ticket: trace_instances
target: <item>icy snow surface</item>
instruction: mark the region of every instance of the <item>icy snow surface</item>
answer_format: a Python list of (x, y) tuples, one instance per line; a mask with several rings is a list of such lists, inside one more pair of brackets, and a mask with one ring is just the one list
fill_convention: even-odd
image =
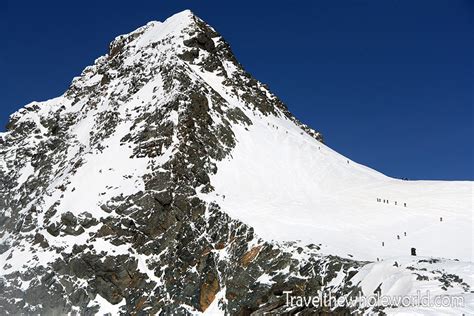
[[(237, 124), (233, 129), (238, 142), (230, 157), (218, 163), (218, 173), (210, 178), (216, 191), (202, 198), (209, 200), (216, 200), (221, 207), (232, 216), (252, 226), (261, 237), (280, 241), (299, 240), (308, 243), (322, 244), (322, 252), (365, 260), (372, 260), (409, 255), (413, 246), (419, 255), (472, 261), (472, 182), (440, 181), (408, 181), (393, 179), (344, 157), (306, 134), (290, 120), (271, 116), (262, 118), (254, 116), (252, 126), (246, 127)], [(253, 115), (247, 110), (246, 115)]]

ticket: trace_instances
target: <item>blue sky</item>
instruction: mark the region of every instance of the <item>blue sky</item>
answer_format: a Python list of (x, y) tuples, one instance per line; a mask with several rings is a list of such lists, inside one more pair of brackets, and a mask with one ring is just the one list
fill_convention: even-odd
[(342, 154), (391, 176), (415, 179), (473, 179), (473, 111), (474, 1), (378, 1), (301, 1), (298, 5), (293, 1), (270, 2), (256, 1), (105, 1), (7, 1), (0, 2), (0, 68), (0, 123), (3, 129), (10, 113), (33, 100), (45, 100), (62, 94), (82, 69), (107, 52), (108, 43), (117, 35), (129, 32), (151, 20), (162, 20), (174, 13), (188, 8), (216, 28), (230, 44), (237, 58), (252, 75), (269, 86), (299, 119), (323, 133), (327, 144)]

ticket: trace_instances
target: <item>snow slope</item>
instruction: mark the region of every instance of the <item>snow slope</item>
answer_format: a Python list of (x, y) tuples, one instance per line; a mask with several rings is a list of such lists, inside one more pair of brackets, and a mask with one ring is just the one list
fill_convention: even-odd
[(218, 172), (210, 179), (216, 191), (205, 199), (217, 201), (226, 212), (255, 228), (256, 233), (264, 238), (278, 240), (300, 240), (307, 243), (321, 243), (324, 253), (351, 256), (357, 259), (374, 261), (389, 257), (410, 255), (410, 250), (413, 246), (419, 255), (472, 261), (472, 192), (473, 182), (439, 181), (405, 181), (391, 178), (348, 159), (306, 134), (291, 121), (285, 118), (272, 116), (262, 118), (247, 110), (246, 115), (252, 117), (253, 125), (248, 127), (236, 125), (233, 129), (237, 136), (238, 143), (228, 159), (218, 163)]

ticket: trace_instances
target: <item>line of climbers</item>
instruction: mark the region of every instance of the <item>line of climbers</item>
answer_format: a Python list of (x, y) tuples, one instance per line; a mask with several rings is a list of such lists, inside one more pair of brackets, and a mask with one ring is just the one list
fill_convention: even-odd
[[(411, 250), (411, 254), (412, 256), (416, 256), (416, 248), (413, 248), (412, 246)], [(441, 217), (439, 219), (441, 223), (443, 221), (443, 217)], [(385, 245), (384, 241), (381, 242), (383, 248)], [(397, 235), (397, 240), (400, 240), (400, 235)], [(403, 232), (405, 238), (407, 235), (407, 233), (405, 232)], [(377, 258), (377, 261), (379, 261), (379, 258)]]
[[(389, 200), (388, 199), (384, 199), (382, 200), (381, 198), (377, 198), (377, 202), (382, 202), (388, 204), (389, 204)], [(407, 207), (407, 203), (405, 201), (403, 204), (404, 207)], [(398, 202), (396, 201), (394, 201), (394, 205), (398, 205)]]
[[(416, 248), (412, 247), (410, 250), (410, 254), (413, 256), (414, 256), (418, 255), (416, 253)], [(385, 242), (382, 241), (382, 247), (384, 247), (385, 246)], [(400, 235), (397, 235), (397, 239), (400, 240)], [(407, 234), (405, 231), (404, 234), (405, 238), (407, 235)], [(377, 258), (377, 261), (379, 261), (379, 258)], [(382, 260), (383, 262), (383, 259)]]

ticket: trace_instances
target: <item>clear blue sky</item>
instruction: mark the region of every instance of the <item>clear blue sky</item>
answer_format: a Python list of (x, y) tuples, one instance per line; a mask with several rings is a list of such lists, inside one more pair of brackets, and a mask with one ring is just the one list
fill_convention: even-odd
[(217, 29), (230, 44), (238, 59), (250, 73), (270, 87), (302, 121), (323, 132), (327, 144), (348, 157), (391, 176), (415, 179), (473, 179), (473, 111), (474, 1), (401, 1), (302, 1), (297, 4), (293, 1), (68, 1), (6, 1), (0, 2), (0, 68), (0, 123), (3, 129), (9, 114), (30, 101), (48, 99), (62, 94), (76, 75), (96, 58), (106, 53), (109, 42), (117, 35), (129, 32), (151, 20), (161, 20), (187, 7)]

